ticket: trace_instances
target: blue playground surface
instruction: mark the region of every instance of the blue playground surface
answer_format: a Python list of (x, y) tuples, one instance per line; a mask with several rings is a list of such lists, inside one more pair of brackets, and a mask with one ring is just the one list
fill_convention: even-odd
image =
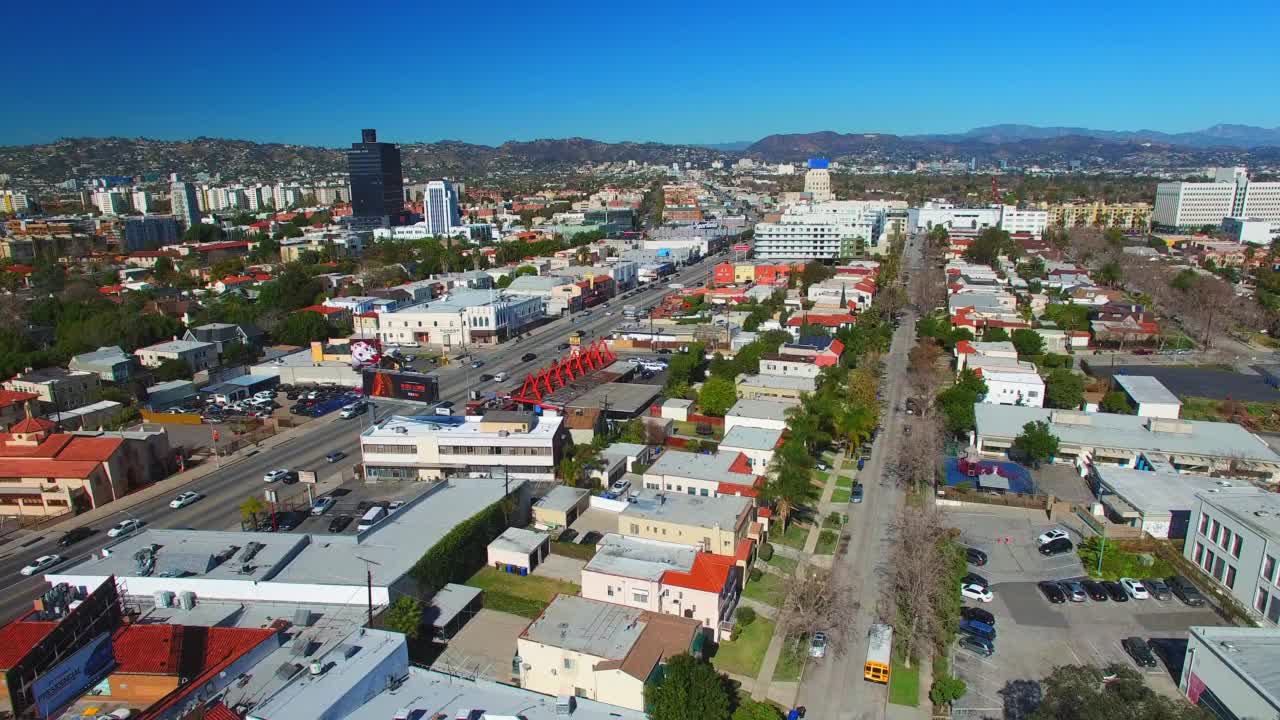
[[(1004, 490), (1004, 482), (1007, 481), (1009, 492), (1032, 494), (1036, 493), (1036, 486), (1027, 469), (1017, 463), (985, 460), (975, 463), (964, 463), (955, 457), (945, 460), (946, 483), (949, 487), (968, 482), (980, 489), (991, 489)], [(989, 480), (984, 483), (984, 478)]]

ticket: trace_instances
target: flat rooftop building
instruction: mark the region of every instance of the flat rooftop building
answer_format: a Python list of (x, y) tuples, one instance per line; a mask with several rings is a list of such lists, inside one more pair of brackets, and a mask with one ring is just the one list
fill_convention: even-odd
[(1116, 374), (1113, 379), (1134, 403), (1137, 409), (1137, 415), (1145, 417), (1157, 417), (1175, 419), (1180, 416), (1181, 401), (1155, 377), (1138, 375)]
[(1197, 503), (1196, 495), (1202, 492), (1216, 492), (1230, 487), (1235, 492), (1262, 492), (1239, 481), (1234, 482), (1199, 474), (1144, 471), (1106, 465), (1096, 465), (1093, 470), (1094, 490), (1111, 520), (1118, 523), (1140, 528), (1157, 538), (1182, 538), (1186, 536), (1190, 516)]
[(1280, 630), (1268, 628), (1193, 626), (1189, 628), (1189, 638), (1178, 687), (1191, 703), (1211, 711), (1214, 717), (1259, 718), (1280, 716), (1280, 652)]
[(567, 440), (563, 417), (550, 413), (543, 414), (490, 412), (483, 416), (391, 416), (363, 431), (360, 440), (366, 477), (399, 480), (415, 479), (419, 480), (506, 473), (509, 477), (542, 482), (554, 482), (556, 468)]

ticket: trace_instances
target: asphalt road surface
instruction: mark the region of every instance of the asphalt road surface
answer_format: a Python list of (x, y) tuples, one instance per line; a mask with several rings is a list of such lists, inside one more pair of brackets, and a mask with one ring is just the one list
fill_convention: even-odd
[[(421, 412), (422, 405), (375, 400), (375, 412), (344, 421), (333, 414), (306, 424), (289, 440), (262, 452), (224, 462), (227, 466), (181, 488), (203, 494), (204, 498), (181, 509), (171, 509), (168, 504), (180, 490), (151, 499), (91, 524), (95, 534), (63, 550), (55, 545), (66, 529), (54, 526), (35, 538), (27, 537), (0, 546), (0, 577), (9, 583), (0, 599), (0, 621), (7, 623), (32, 607), (32, 601), (48, 588), (41, 574), (23, 578), (18, 571), (39, 555), (58, 554), (68, 559), (66, 564), (97, 552), (108, 543), (107, 529), (127, 517), (142, 520), (147, 527), (219, 530), (238, 529), (240, 520), (239, 506), (248, 495), (260, 494), (265, 486), (262, 475), (274, 468), (315, 469), (325, 475), (349, 472), (359, 460), (359, 431), (372, 419), (392, 414)], [(603, 336), (623, 321), (622, 309), (625, 304), (646, 305), (654, 303), (666, 292), (668, 283), (699, 284), (709, 276), (711, 265), (721, 257), (716, 256), (684, 269), (632, 298), (610, 301), (609, 308), (595, 308), (590, 316), (559, 319), (534, 330), (528, 338), (492, 349), (475, 350), (472, 354), (486, 363), (480, 370), (459, 362), (439, 369), (441, 398), (463, 406), (469, 386), (486, 391), (508, 389), (513, 380), (517, 387), (526, 374), (547, 365), (562, 354), (556, 347), (567, 340), (570, 330), (580, 330), (592, 337)], [(512, 377), (502, 386), (478, 381), (479, 374), (505, 371)], [(338, 463), (328, 465), (323, 456), (338, 449), (348, 456)], [(521, 356), (531, 351), (538, 356), (534, 361), (522, 362)]]
[[(883, 359), (887, 368), (882, 387), (886, 409), (883, 414), (883, 429), (873, 446), (869, 462), (860, 474), (864, 487), (864, 503), (849, 510), (852, 538), (847, 553), (837, 557), (833, 569), (838, 579), (850, 586), (858, 604), (856, 621), (850, 632), (849, 650), (842, 655), (831, 656), (809, 667), (800, 688), (797, 704), (807, 707), (808, 716), (836, 720), (878, 720), (886, 716), (887, 686), (866, 681), (863, 676), (869, 626), (876, 621), (876, 607), (882, 587), (881, 569), (889, 552), (888, 526), (900, 511), (903, 495), (894, 481), (886, 476), (885, 468), (909, 438), (901, 434), (906, 416), (893, 411), (905, 400), (906, 386), (904, 369), (914, 337), (915, 315), (909, 310), (904, 310), (901, 326), (894, 335), (889, 353)], [(912, 272), (926, 272), (920, 266), (919, 241), (914, 238), (907, 245), (906, 254)]]

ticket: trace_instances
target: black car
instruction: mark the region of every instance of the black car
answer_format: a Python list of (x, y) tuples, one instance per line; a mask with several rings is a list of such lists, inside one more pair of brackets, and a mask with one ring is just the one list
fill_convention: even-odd
[(335, 463), (347, 456), (346, 452), (338, 450), (328, 453), (325, 457), (328, 463)]
[(1122, 646), (1125, 650), (1133, 659), (1138, 666), (1143, 667), (1153, 668), (1157, 667), (1157, 661), (1146, 641), (1139, 637), (1128, 637), (1121, 641)]
[(494, 379), (494, 375), (486, 373), (479, 376), (479, 382), (486, 382), (490, 381)]
[(970, 635), (962, 635), (958, 641), (958, 646), (984, 657), (989, 657), (994, 654), (995, 650), (993, 642), (986, 639)]
[(289, 471), (281, 480), (283, 484), (296, 484), (299, 480), (299, 474), (295, 471)]
[(327, 528), (330, 533), (339, 533), (346, 529), (353, 521), (353, 517), (350, 515), (343, 514), (334, 517)]
[(986, 624), (993, 627), (996, 625), (996, 620), (994, 615), (988, 611), (977, 607), (963, 607), (960, 612), (962, 619), (968, 620), (972, 620)]
[(93, 534), (93, 530), (86, 526), (82, 526), (67, 531), (57, 542), (58, 547), (67, 547), (89, 537)]
[(578, 531), (571, 529), (564, 529), (557, 539), (560, 542), (573, 542), (578, 535)]
[(570, 345), (569, 343), (565, 342), (564, 343), (560, 343), (557, 347), (558, 350), (564, 350), (569, 349)]
[(990, 588), (990, 582), (985, 578), (975, 573), (967, 573), (962, 580), (962, 584), (973, 584), (978, 585), (984, 588)]
[(968, 563), (980, 567), (988, 563), (988, 558), (986, 554), (979, 549), (966, 547), (965, 550), (966, 558)]
[(858, 504), (863, 501), (864, 495), (863, 485), (860, 483), (855, 483), (852, 488), (849, 503)]
[(522, 355), (521, 358), (523, 362), (529, 362), (535, 360), (537, 356), (535, 353), (530, 352)]
[(1111, 600), (1118, 602), (1128, 602), (1129, 598), (1128, 594), (1120, 583), (1115, 581), (1104, 581), (1102, 584)]
[(298, 511), (288, 511), (286, 512), (277, 513), (276, 518), (276, 523), (278, 530), (282, 532), (291, 531), (297, 528), (307, 516), (306, 513)]
[(1171, 591), (1169, 586), (1162, 579), (1156, 578), (1148, 578), (1141, 581), (1144, 587), (1146, 588), (1153, 599), (1164, 601), (1171, 599)]
[(1175, 575), (1167, 578), (1166, 581), (1170, 590), (1174, 596), (1178, 597), (1184, 604), (1195, 607), (1199, 607), (1205, 605), (1205, 598), (1195, 586), (1186, 578), (1180, 575)]
[(1106, 589), (1101, 583), (1091, 580), (1085, 580), (1082, 583), (1086, 592), (1092, 600), (1101, 602), (1108, 600), (1108, 594)]
[(602, 533), (595, 531), (589, 531), (583, 535), (579, 541), (579, 544), (586, 545), (597, 545), (603, 537)]
[(1074, 548), (1073, 544), (1068, 538), (1058, 538), (1040, 546), (1039, 551), (1042, 556), (1049, 557), (1071, 552)]
[(1038, 587), (1050, 603), (1057, 604), (1065, 603), (1067, 599), (1066, 595), (1057, 583), (1045, 581), (1038, 583)]

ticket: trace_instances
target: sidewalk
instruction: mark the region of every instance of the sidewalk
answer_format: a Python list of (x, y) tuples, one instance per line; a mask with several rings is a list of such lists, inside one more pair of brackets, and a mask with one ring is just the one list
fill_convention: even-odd
[(25, 528), (8, 535), (5, 544), (10, 552), (22, 549), (25, 541), (32, 537), (64, 532), (71, 529), (91, 524), (129, 510), (156, 497), (173, 494), (189, 484), (207, 477), (213, 473), (229, 467), (247, 458), (274, 448), (295, 438), (303, 431), (314, 430), (322, 425), (334, 422), (338, 416), (336, 412), (273, 435), (255, 446), (248, 446), (218, 460), (210, 457), (197, 466), (164, 479), (115, 500), (74, 516), (54, 525), (42, 527), (37, 530)]
[[(770, 699), (778, 700), (778, 695), (784, 695), (787, 700), (781, 704), (789, 708), (794, 704), (800, 683), (796, 682), (778, 683), (778, 693), (774, 693), (773, 677), (786, 639), (781, 630), (775, 630), (765, 654), (760, 671), (754, 682), (751, 692), (752, 698), (759, 701)], [(802, 552), (783, 553), (798, 560), (797, 571), (802, 570), (804, 566), (813, 556), (822, 528), (822, 508), (829, 503), (836, 487), (836, 481), (845, 458), (844, 454), (840, 454), (835, 457), (819, 499), (815, 521), (811, 526)], [(777, 552), (780, 546), (775, 544), (773, 551)]]

